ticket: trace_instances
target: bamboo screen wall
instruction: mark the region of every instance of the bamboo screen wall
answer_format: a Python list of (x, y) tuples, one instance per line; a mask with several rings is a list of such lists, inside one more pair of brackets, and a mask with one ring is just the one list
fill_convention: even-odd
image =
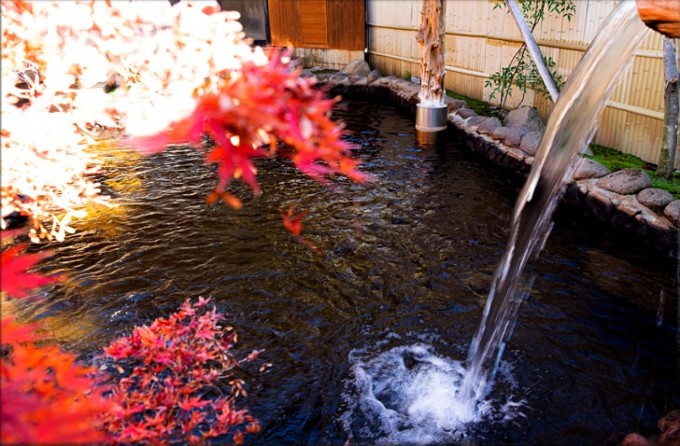
[[(508, 63), (522, 42), (521, 35), (507, 9), (495, 9), (493, 0), (457, 0), (446, 2), (446, 88), (473, 98), (488, 101), (491, 89), (484, 86), (486, 80)], [(605, 109), (594, 142), (632, 154), (656, 164), (662, 143), (663, 127), (663, 69), (662, 36), (650, 31), (636, 52), (633, 61), (622, 75)], [(384, 73), (405, 76), (410, 73), (418, 77), (420, 49), (415, 37), (420, 21), (421, 0), (405, 0), (397, 2), (381, 0), (367, 0), (367, 18), (369, 63)], [(556, 71), (567, 78), (594, 37), (603, 21), (616, 4), (616, 0), (577, 0), (575, 16), (570, 20), (548, 16), (539, 25), (534, 33), (543, 54), (556, 60)], [(522, 104), (536, 107), (544, 118), (548, 116), (553, 102), (529, 90)], [(514, 108), (522, 97), (516, 95), (505, 104), (509, 108)], [(680, 167), (680, 153), (676, 159), (676, 167)]]

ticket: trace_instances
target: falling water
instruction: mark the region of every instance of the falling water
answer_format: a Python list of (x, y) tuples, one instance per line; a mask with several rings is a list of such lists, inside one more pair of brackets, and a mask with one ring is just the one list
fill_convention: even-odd
[(474, 408), (488, 391), (506, 342), (511, 333), (521, 299), (516, 292), (524, 266), (531, 255), (540, 252), (550, 232), (552, 214), (564, 191), (566, 180), (570, 179), (579, 153), (590, 142), (607, 99), (618, 75), (632, 58), (633, 51), (647, 31), (637, 14), (635, 1), (621, 1), (605, 22), (603, 27), (570, 77), (550, 117), (530, 174), (520, 194), (514, 210), (511, 233), (507, 249), (495, 273), (479, 329), (473, 340), (467, 359), (467, 370), (458, 397)]

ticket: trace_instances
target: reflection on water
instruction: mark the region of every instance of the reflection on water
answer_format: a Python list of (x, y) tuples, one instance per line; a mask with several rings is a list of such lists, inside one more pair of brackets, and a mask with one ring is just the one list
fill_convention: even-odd
[[(48, 303), (24, 309), (33, 316), (65, 321), (64, 326), (83, 319), (87, 326), (76, 339), (66, 338), (69, 347), (87, 356), (136, 325), (173, 312), (186, 297), (212, 297), (238, 331), (243, 349), (266, 349), (261, 358), (275, 366), (262, 375), (244, 369), (250, 392), (246, 402), (263, 423), (263, 431), (251, 440), (253, 444), (343, 444), (347, 437), (372, 443), (386, 440), (392, 432), (361, 433), (367, 419), (351, 419), (352, 405), (366, 396), (356, 384), (357, 371), (383, 370), (376, 365), (396, 351), (424, 351), (438, 380), (465, 359), (471, 338), (479, 322), (492, 275), (508, 240), (509, 220), (521, 183), (457, 147), (453, 135), (440, 148), (417, 145), (413, 119), (393, 106), (369, 101), (341, 102), (335, 114), (346, 122), (364, 160), (363, 168), (377, 178), (375, 184), (367, 187), (340, 180), (341, 192), (332, 191), (299, 174), (287, 161), (264, 160), (258, 165), (264, 195), (253, 200), (247, 187), (239, 184), (232, 191), (245, 199), (240, 212), (225, 206), (208, 207), (203, 200), (215, 183), (199, 153), (178, 147), (111, 172), (111, 181), (134, 179), (140, 184), (113, 200), (126, 212), (102, 213), (96, 225), (88, 225), (63, 243), (52, 243), (56, 255), (43, 267), (70, 276), (68, 281), (55, 286)], [(601, 443), (612, 434), (649, 427), (673, 405), (679, 406), (674, 346), (674, 299), (667, 299), (666, 321), (657, 328), (656, 317), (661, 289), (674, 295), (670, 266), (616, 247), (607, 234), (583, 229), (572, 214), (560, 216), (542, 257), (527, 272), (536, 279), (504, 356), (507, 379), (496, 386), (492, 397), (500, 404), (521, 402), (520, 415), (505, 423), (493, 416), (472, 426), (463, 434), (476, 443), (559, 444), (562, 439), (585, 444)], [(303, 234), (324, 252), (319, 257), (295, 240), (282, 226), (277, 207), (309, 209)]]

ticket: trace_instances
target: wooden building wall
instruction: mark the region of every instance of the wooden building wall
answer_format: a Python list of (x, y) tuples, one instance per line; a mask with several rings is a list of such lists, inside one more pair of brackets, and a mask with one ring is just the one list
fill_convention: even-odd
[[(508, 63), (523, 41), (514, 21), (505, 9), (495, 9), (493, 0), (456, 0), (446, 2), (446, 88), (473, 98), (495, 103), (488, 97), (492, 90), (485, 86), (486, 79)], [(636, 155), (647, 161), (656, 163), (661, 145), (663, 128), (663, 60), (661, 36), (650, 30), (635, 54), (634, 60), (622, 75), (603, 114), (594, 142)], [(420, 47), (414, 38), (420, 25), (420, 11), (423, 0), (400, 0), (395, 8), (396, 2), (381, 0), (367, 0), (367, 20), (369, 63), (384, 73), (402, 76), (419, 73)], [(616, 5), (617, 0), (577, 0), (575, 14), (571, 21), (553, 16), (547, 16), (534, 32), (542, 52), (556, 61), (558, 73), (566, 77), (576, 65), (597, 33), (603, 21)], [(522, 104), (536, 107), (544, 118), (548, 117), (553, 105), (550, 100), (529, 90)], [(517, 95), (505, 104), (512, 109), (520, 101)], [(676, 159), (676, 166), (680, 167), (680, 153)]]
[(268, 0), (270, 29), (272, 45), (300, 48), (325, 48), (343, 50), (363, 50), (365, 46), (365, 0)]

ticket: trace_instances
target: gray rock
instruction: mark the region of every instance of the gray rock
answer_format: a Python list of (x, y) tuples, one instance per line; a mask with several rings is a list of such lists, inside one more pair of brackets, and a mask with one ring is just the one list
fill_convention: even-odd
[(665, 217), (669, 219), (676, 227), (680, 226), (680, 200), (674, 200), (669, 203), (665, 208), (663, 213)]
[(654, 442), (653, 444), (641, 435), (637, 433), (628, 433), (621, 442), (621, 446), (653, 446)]
[(670, 192), (656, 188), (647, 188), (639, 192), (636, 199), (642, 204), (657, 213), (663, 213), (664, 208), (673, 200), (673, 196)]
[(545, 129), (545, 125), (539, 115), (537, 110), (534, 107), (523, 106), (509, 112), (505, 119), (504, 126), (509, 127), (525, 127), (530, 131), (542, 131)]
[(543, 133), (542, 131), (530, 131), (523, 136), (520, 145), (520, 149), (530, 155), (535, 155), (539, 146)]
[(370, 84), (377, 80), (382, 76), (380, 71), (377, 69), (375, 69), (371, 71), (367, 77), (367, 83)]
[(506, 157), (510, 162), (509, 167), (515, 168), (520, 165), (525, 160), (526, 156), (524, 152), (516, 148), (511, 147), (506, 153)]
[(311, 70), (307, 69), (303, 69), (299, 76), (302, 77), (313, 77), (314, 75), (314, 74)]
[(661, 433), (658, 439), (658, 444), (661, 446), (670, 446), (677, 445), (680, 441), (680, 409), (674, 409), (657, 422), (657, 426)]
[(368, 63), (362, 59), (357, 59), (359, 60), (352, 61), (339, 72), (349, 75), (353, 74), (362, 77), (368, 76), (371, 72), (371, 69)]
[(459, 109), (465, 108), (469, 108), (468, 104), (463, 100), (457, 99), (452, 98), (448, 96), (444, 98), (444, 103), (447, 105), (449, 112), (452, 112)]
[(635, 194), (642, 190), (651, 186), (651, 180), (648, 174), (642, 171), (634, 169), (625, 169), (610, 174), (597, 180), (597, 186), (602, 188), (622, 195), (631, 194)]
[(651, 210), (647, 207), (638, 202), (636, 198), (630, 194), (626, 196), (621, 196), (621, 200), (613, 200), (613, 202), (616, 201), (615, 206), (621, 213), (627, 215), (625, 216), (634, 217), (642, 213), (651, 213)]
[(579, 189), (579, 193), (585, 196), (586, 195), (590, 192), (590, 190), (596, 189), (600, 189), (594, 184), (597, 182), (597, 179), (583, 179), (585, 180), (580, 180), (576, 181), (576, 183)]
[(395, 76), (390, 76), (389, 87), (391, 89), (396, 93), (401, 89), (405, 88), (407, 86), (413, 86), (413, 84), (401, 78), (399, 78)]
[(390, 82), (390, 86), (395, 93), (400, 97), (407, 100), (410, 100), (417, 96), (420, 91), (420, 87), (416, 84), (406, 81), (402, 79), (398, 79), (393, 82)]
[(510, 127), (509, 131), (504, 140), (505, 144), (514, 147), (519, 147), (523, 138), (530, 130), (526, 127)]
[(368, 79), (367, 78), (366, 76), (362, 76), (354, 74), (350, 74), (348, 77), (349, 81), (354, 84), (355, 83), (356, 83), (363, 79), (364, 80)]
[(509, 128), (504, 126), (500, 126), (493, 130), (491, 134), (491, 136), (495, 138), (500, 140), (504, 139), (507, 134)]
[(614, 208), (613, 202), (620, 196), (614, 193), (598, 187), (592, 187), (588, 189), (588, 194), (585, 201), (590, 212), (600, 220), (605, 222), (609, 222)]
[(329, 73), (325, 72), (327, 73), (321, 73), (315, 74), (316, 78), (320, 81), (328, 81), (330, 77), (337, 73)]
[(368, 85), (367, 78), (368, 77), (361, 77), (351, 76), (350, 75), (349, 80), (355, 85), (363, 86)]
[(468, 119), (467, 124), (471, 126), (478, 126), (478, 130), (479, 130), (479, 126), (488, 118), (481, 116), (472, 116), (472, 117)]
[(348, 78), (348, 74), (339, 72), (334, 74), (328, 79), (328, 80), (333, 83), (339, 83)]
[(483, 120), (483, 122), (479, 124), (478, 131), (485, 134), (491, 134), (494, 130), (502, 125), (501, 121), (495, 117), (488, 117)]
[(380, 78), (380, 83), (384, 85), (390, 85), (392, 80), (398, 79), (396, 76), (392, 75), (390, 76), (388, 76)]
[(493, 137), (502, 141), (507, 145), (515, 147), (518, 147), (520, 144), (523, 136), (530, 131), (525, 127), (509, 127), (503, 126), (495, 129), (492, 133)]
[(476, 112), (471, 109), (467, 108), (463, 108), (456, 110), (456, 112), (455, 112), (460, 118), (465, 119), (475, 116), (478, 116)]
[(609, 174), (610, 170), (604, 166), (597, 162), (591, 159), (587, 158), (580, 158), (573, 174), (573, 179), (577, 181), (582, 179), (599, 178), (603, 177)]

